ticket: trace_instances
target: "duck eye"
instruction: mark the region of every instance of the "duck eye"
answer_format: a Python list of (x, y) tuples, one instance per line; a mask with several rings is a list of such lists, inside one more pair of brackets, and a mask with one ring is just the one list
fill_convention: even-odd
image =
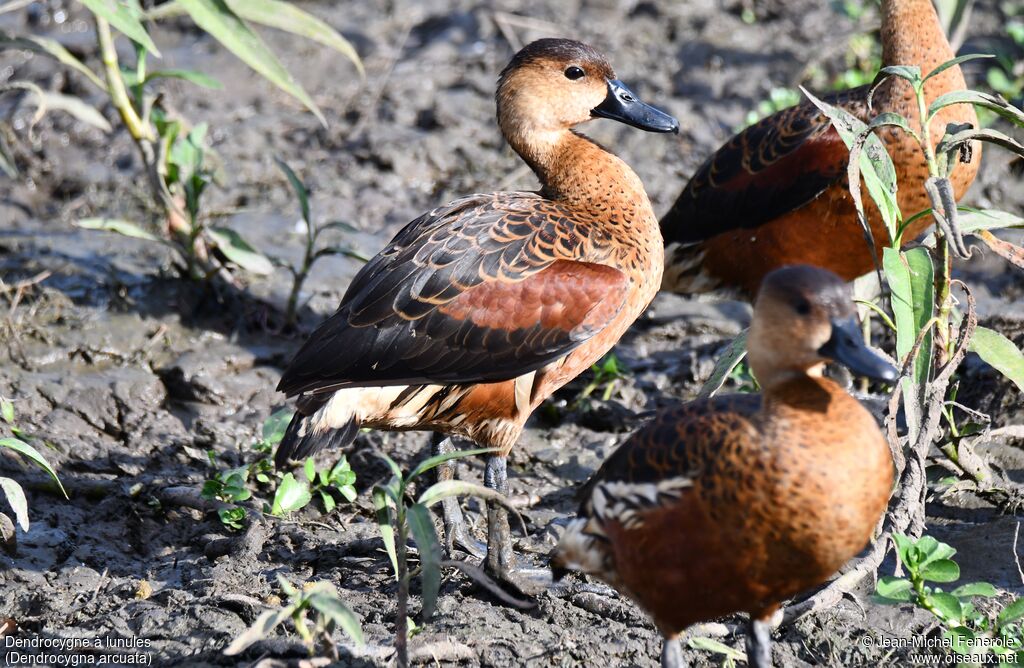
[(802, 315), (806, 315), (810, 314), (811, 310), (811, 305), (807, 300), (801, 299), (794, 304), (794, 308), (798, 314)]
[(583, 77), (585, 73), (583, 69), (577, 66), (571, 66), (566, 69), (564, 73), (567, 78), (571, 80), (577, 80)]

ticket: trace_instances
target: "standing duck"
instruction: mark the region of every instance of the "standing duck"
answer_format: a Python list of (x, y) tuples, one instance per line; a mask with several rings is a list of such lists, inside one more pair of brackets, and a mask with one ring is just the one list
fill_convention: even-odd
[[(504, 494), (507, 490), (506, 459), (533, 410), (551, 394), (604, 356), (642, 312), (659, 289), (663, 266), (663, 239), (642, 182), (626, 163), (572, 129), (595, 117), (609, 118), (650, 132), (678, 132), (676, 119), (643, 103), (618, 79), (605, 56), (586, 44), (566, 39), (542, 39), (522, 48), (500, 75), (496, 96), (498, 122), (509, 144), (533, 170), (542, 184), (539, 192), (505, 192), (471, 195), (441, 206), (410, 223), (354, 277), (337, 311), (313, 332), (284, 373), (277, 390), (298, 396), (296, 413), (276, 454), (278, 464), (305, 457), (326, 446), (341, 447), (352, 440), (360, 427), (394, 430), (427, 430), (465, 437), (496, 452), (487, 459), (485, 483)], [(511, 579), (512, 553), (507, 517), (501, 508), (489, 509), (487, 567), (498, 578)], [(446, 530), (459, 520), (451, 506), (445, 508)]]
[[(685, 294), (724, 290), (751, 296), (766, 274), (779, 267), (802, 263), (828, 268), (848, 281), (873, 269), (873, 261), (848, 190), (846, 174), (849, 151), (828, 119), (809, 99), (757, 122), (729, 140), (698, 169), (660, 224), (667, 245), (663, 289)], [(919, 66), (925, 75), (954, 56), (931, 0), (881, 0), (883, 65)], [(908, 216), (931, 207), (922, 185), (928, 177), (926, 161), (918, 143), (901, 129), (887, 128), (878, 132), (893, 160), (897, 172), (899, 207)], [(919, 113), (910, 83), (892, 76), (876, 89), (869, 105), (870, 85), (822, 98), (866, 122), (882, 112), (901, 113), (920, 134)], [(952, 105), (940, 111), (931, 126), (932, 142), (940, 140), (948, 123), (979, 125), (972, 105)], [(931, 79), (925, 87), (928, 104), (943, 94), (966, 88), (959, 65)], [(980, 161), (980, 146), (969, 163), (958, 165), (951, 176), (957, 201), (965, 194), (975, 178)], [(889, 236), (874, 204), (868, 204), (868, 216), (879, 255)], [(933, 222), (927, 215), (909, 226), (902, 238), (911, 242)]]
[(572, 568), (600, 578), (636, 601), (647, 612), (666, 639), (661, 664), (667, 668), (682, 666), (676, 635), (690, 625), (737, 612), (749, 612), (748, 664), (757, 668), (771, 666), (769, 618), (783, 600), (823, 582), (865, 546), (884, 511), (894, 482), (890, 450), (872, 415), (837, 384), (821, 375), (825, 361), (835, 360), (861, 375), (893, 382), (898, 372), (862, 342), (849, 289), (836, 274), (807, 265), (776, 270), (766, 277), (756, 300), (749, 338), (749, 364), (764, 389), (763, 394), (739, 394), (692, 402), (666, 411), (619, 447), (586, 485), (579, 518), (571, 521), (555, 551), (552, 567), (556, 577)]

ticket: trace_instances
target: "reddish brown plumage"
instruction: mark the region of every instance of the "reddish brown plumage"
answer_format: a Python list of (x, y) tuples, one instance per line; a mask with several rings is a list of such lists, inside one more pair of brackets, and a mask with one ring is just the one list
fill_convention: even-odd
[[(354, 278), (337, 312), (310, 337), (284, 374), (278, 389), (290, 395), (301, 394), (300, 411), (278, 454), (279, 460), (315, 449), (298, 444), (352, 424), (389, 429), (423, 429), (461, 435), (508, 454), (531, 411), (553, 391), (590, 366), (609, 350), (652, 299), (662, 279), (663, 247), (656, 220), (640, 180), (625, 163), (570, 128), (588, 120), (609, 95), (613, 71), (605, 58), (588, 46), (567, 40), (540, 40), (517, 55), (501, 75), (497, 97), (499, 125), (510, 144), (536, 172), (543, 186), (539, 193), (502, 192), (461, 198), (410, 223)], [(565, 72), (569, 66), (581, 68), (585, 75), (570, 79)]]
[(693, 402), (665, 411), (625, 442), (601, 467), (584, 489), (580, 517), (569, 525), (552, 560), (555, 568), (576, 568), (603, 579), (638, 601), (668, 639), (692, 624), (739, 611), (764, 619), (789, 597), (823, 582), (865, 546), (886, 506), (893, 482), (891, 453), (872, 415), (833, 381), (820, 376), (825, 346), (836, 336), (834, 322), (849, 320), (853, 311), (849, 293), (836, 276), (820, 270), (790, 268), (771, 274), (757, 302), (750, 338), (751, 366), (765, 388), (764, 395), (734, 395)]
[[(848, 152), (827, 118), (808, 100), (798, 105), (769, 117), (732, 138), (699, 169), (662, 221), (667, 253), (663, 289), (686, 293), (733, 287), (751, 296), (763, 277), (774, 268), (802, 263), (828, 268), (847, 280), (872, 270), (872, 258), (849, 195), (845, 176)], [(888, 65), (917, 65), (926, 73), (954, 56), (930, 0), (883, 0), (882, 7), (883, 64)], [(888, 129), (879, 133), (896, 165), (901, 209), (906, 218), (930, 206), (922, 186), (928, 171), (919, 145), (901, 129)], [(914, 129), (919, 130), (917, 106), (908, 83), (892, 76), (875, 91), (870, 110), (867, 104), (870, 85), (823, 98), (866, 122), (883, 111), (905, 115)], [(943, 109), (931, 124), (933, 141), (938, 142), (949, 123), (978, 123), (971, 105), (956, 105)], [(953, 67), (925, 84), (928, 103), (945, 93), (966, 88), (960, 67)], [(981, 160), (978, 148), (970, 163), (958, 165), (952, 176), (957, 199), (963, 196), (973, 181)], [(888, 234), (874, 205), (868, 202), (869, 220), (878, 249), (888, 244)], [(912, 224), (903, 235), (904, 242), (912, 241), (933, 222), (928, 216)]]

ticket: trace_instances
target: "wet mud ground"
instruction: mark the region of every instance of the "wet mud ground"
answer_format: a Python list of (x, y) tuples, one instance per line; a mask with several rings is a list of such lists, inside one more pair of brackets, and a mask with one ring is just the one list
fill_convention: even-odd
[[(380, 447), (408, 467), (429, 453), (428, 434), (363, 433), (349, 452), (361, 497), (325, 516), (318, 503), (286, 519), (256, 519), (245, 532), (229, 531), (196, 500), (199, 487), (212, 473), (209, 450), (223, 469), (249, 462), (264, 418), (285, 403), (273, 386), (302, 336), (276, 331), (289, 282), (283, 270), (268, 279), (245, 278), (245, 291), (208, 291), (175, 278), (171, 255), (156, 244), (74, 228), (72, 221), (90, 214), (153, 221), (137, 157), (124, 131), (108, 135), (53, 113), (27, 134), (30, 106), (13, 113), (21, 178), (0, 178), (0, 275), (7, 286), (48, 271), (46, 279), (26, 291), (15, 308), (0, 300), (0, 394), (15, 401), (20, 426), (37, 439), (72, 495), (69, 502), (51, 493), (39, 471), (0, 456), (0, 472), (26, 483), (32, 522), (13, 555), (0, 553), (0, 617), (14, 617), (27, 635), (145, 639), (157, 665), (235, 665), (220, 651), (281, 593), (275, 580), (330, 580), (361, 618), (368, 645), (355, 648), (338, 632), (342, 666), (385, 665), (392, 651), (395, 588), (366, 491), (388, 473), (372, 453)], [(310, 187), (316, 220), (344, 220), (360, 230), (337, 238), (371, 255), (409, 219), (454, 196), (479, 191), (534, 188), (534, 178), (503, 143), (493, 121), (494, 78), (519, 45), (546, 34), (579, 37), (608, 52), (621, 78), (645, 98), (679, 116), (679, 138), (646, 134), (601, 120), (586, 131), (624, 157), (643, 178), (657, 212), (667, 209), (689, 175), (773, 86), (799, 84), (813, 63), (831, 73), (841, 69), (849, 35), (878, 23), (870, 11), (860, 26), (812, 0), (754, 3), (756, 22), (741, 21), (742, 2), (702, 0), (683, 2), (426, 2), (300, 3), (348, 36), (366, 61), (365, 83), (341, 56), (281, 34), (263, 33), (327, 115), (327, 129), (185, 22), (170, 22), (154, 33), (169, 67), (201, 69), (225, 82), (224, 91), (200, 91), (180, 82), (166, 85), (167, 102), (194, 122), (209, 122), (211, 141), (225, 167), (208, 204), (261, 250), (294, 261), (303, 248), (295, 202), (272, 157), (286, 159)], [(573, 504), (573, 491), (649, 410), (694, 395), (723, 346), (748, 322), (745, 304), (661, 297), (615, 350), (632, 372), (609, 401), (574, 410), (570, 403), (588, 379), (576, 381), (536, 415), (510, 460), (510, 485), (528, 528), (516, 549), (541, 566)], [(535, 609), (523, 612), (496, 604), (460, 574), (446, 571), (437, 613), (411, 642), (415, 661), (431, 665), (656, 666), (661, 639), (630, 602), (581, 582), (558, 594), (540, 594)], [(907, 652), (881, 649), (862, 640), (880, 634), (904, 637), (933, 628), (923, 614), (871, 604), (866, 588), (857, 597), (778, 632), (775, 653), (777, 666), (905, 665)], [(1009, 593), (1024, 593), (1014, 558), (1015, 517), (970, 494), (929, 500), (929, 532), (957, 547), (964, 581), (989, 580)], [(1024, 276), (980, 250), (960, 273), (974, 287), (983, 319), (1024, 345)], [(53, 36), (95, 65), (92, 33), (79, 5), (52, 1), (20, 11), (0, 16), (0, 29)], [(1017, 390), (974, 358), (962, 374), (961, 402), (991, 415), (997, 426), (1024, 425), (1024, 401)], [(318, 264), (307, 287), (300, 328), (306, 332), (333, 309), (359, 264), (331, 257)], [(1024, 213), (1024, 185), (995, 151), (988, 152), (968, 203)], [(95, 99), (85, 83), (41, 57), (0, 51), (0, 75)], [(241, 657), (265, 666), (297, 663), (306, 653), (296, 636), (279, 632)], [(980, 1), (964, 52), (991, 50), (1003, 19), (994, 1)], [(1024, 481), (1024, 440), (996, 438), (982, 451), (1015, 481)], [(702, 631), (742, 649), (734, 619)], [(722, 657), (687, 649), (691, 666), (721, 666)], [(461, 475), (479, 481), (483, 463), (472, 459), (461, 465)], [(484, 529), (478, 506), (467, 503), (476, 532)], [(968, 67), (968, 80), (981, 82), (982, 71)]]

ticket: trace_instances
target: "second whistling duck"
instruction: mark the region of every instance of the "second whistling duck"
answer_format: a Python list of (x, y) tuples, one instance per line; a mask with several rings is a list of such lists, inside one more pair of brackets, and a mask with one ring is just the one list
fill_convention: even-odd
[(736, 612), (749, 612), (751, 622), (747, 642), (748, 665), (758, 668), (771, 666), (770, 618), (783, 600), (826, 581), (866, 545), (887, 504), (894, 480), (890, 450), (872, 414), (837, 384), (821, 375), (825, 362), (833, 359), (860, 375), (893, 382), (898, 371), (863, 343), (848, 286), (835, 274), (811, 266), (778, 269), (767, 276), (756, 299), (749, 337), (749, 365), (764, 389), (763, 394), (741, 394), (696, 401), (665, 411), (616, 450), (585, 487), (580, 516), (569, 524), (555, 551), (551, 566), (557, 578), (570, 568), (598, 577), (636, 601), (650, 616), (666, 640), (661, 664), (666, 668), (681, 668), (681, 658), (676, 636), (688, 626)]
[[(312, 333), (286, 370), (277, 389), (297, 399), (297, 411), (276, 454), (277, 463), (301, 459), (326, 446), (341, 446), (352, 440), (360, 427), (394, 430), (427, 430), (465, 437), (496, 452), (487, 461), (485, 484), (504, 493), (507, 489), (506, 459), (533, 410), (548, 396), (603, 357), (644, 310), (660, 288), (664, 249), (656, 217), (640, 180), (627, 164), (572, 128), (596, 117), (609, 118), (650, 132), (679, 132), (676, 119), (640, 101), (616, 76), (608, 60), (591, 46), (569, 39), (541, 39), (520, 50), (500, 75), (496, 96), (498, 121), (504, 137), (540, 179), (540, 192), (504, 192), (470, 195), (437, 208), (409, 224), (355, 276), (336, 313)], [(513, 558), (507, 517), (501, 508), (490, 508), (486, 567), (496, 576), (509, 580)], [(456, 513), (446, 506), (446, 527), (457, 522)]]
[[(698, 169), (660, 224), (667, 245), (663, 289), (684, 294), (725, 290), (752, 296), (764, 276), (775, 268), (801, 263), (827, 268), (848, 281), (873, 269), (873, 260), (847, 186), (848, 149), (826, 116), (809, 99), (764, 119), (731, 138)], [(925, 75), (954, 56), (931, 0), (881, 0), (883, 65), (919, 66)], [(899, 128), (885, 128), (878, 133), (893, 160), (897, 172), (899, 205), (906, 218), (931, 206), (922, 185), (929, 175), (925, 158), (916, 140)], [(909, 82), (891, 76), (875, 90), (868, 107), (871, 85), (824, 97), (825, 101), (844, 109), (866, 123), (882, 112), (901, 113), (920, 134), (919, 111)], [(979, 125), (973, 106), (961, 104), (943, 108), (931, 125), (932, 142), (939, 141), (950, 123)], [(955, 66), (925, 83), (927, 104), (946, 93), (966, 88), (960, 66)], [(969, 163), (957, 165), (951, 177), (957, 201), (965, 194), (975, 178), (982, 155), (978, 144)], [(888, 242), (888, 233), (875, 206), (866, 203), (878, 255)], [(912, 241), (933, 222), (929, 215), (910, 225), (903, 235), (904, 242)]]

